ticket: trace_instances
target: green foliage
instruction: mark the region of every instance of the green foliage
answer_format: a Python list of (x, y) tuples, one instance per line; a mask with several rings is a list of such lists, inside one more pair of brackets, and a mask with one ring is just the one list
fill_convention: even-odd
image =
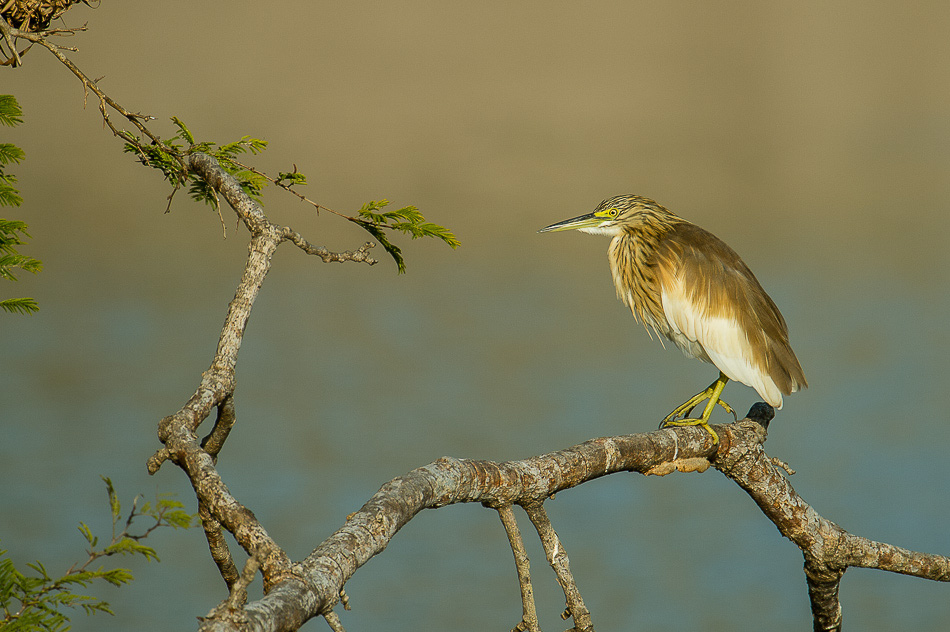
[(263, 188), (268, 182), (267, 178), (247, 168), (235, 159), (246, 151), (256, 155), (264, 151), (267, 145), (266, 141), (245, 136), (239, 140), (219, 146), (212, 142), (196, 142), (193, 134), (179, 118), (173, 116), (172, 121), (178, 129), (178, 133), (160, 143), (144, 143), (142, 139), (125, 130), (119, 134), (126, 141), (124, 152), (137, 154), (142, 164), (159, 170), (172, 185), (176, 191), (187, 183), (189, 187), (189, 195), (197, 201), (201, 201), (218, 208), (216, 192), (203, 180), (186, 169), (185, 162), (187, 155), (197, 152), (206, 153), (216, 158), (223, 169), (236, 179), (246, 194), (260, 203)]
[(295, 164), (293, 172), (279, 172), (277, 180), (275, 182), (278, 186), (289, 187), (296, 185), (307, 185), (307, 179), (305, 175), (298, 172)]
[[(6, 143), (0, 143), (0, 206), (18, 206), (22, 203), (22, 199), (13, 185), (17, 182), (15, 175), (5, 173), (5, 167), (11, 164), (18, 164), (24, 159), (25, 155), (22, 149), (12, 144)], [(13, 95), (0, 95), (0, 124), (7, 126), (14, 126), (22, 123), (22, 110)]]
[[(34, 258), (22, 255), (17, 251), (16, 247), (25, 243), (21, 237), (29, 237), (26, 224), (16, 220), (8, 220), (0, 218), (0, 278), (16, 282), (17, 279), (13, 271), (18, 268), (29, 272), (36, 273), (42, 269), (42, 263)], [(12, 298), (10, 299), (0, 300), (0, 309), (12, 313), (30, 314), (36, 312), (39, 308), (35, 300), (31, 298)]]
[[(215, 158), (224, 170), (236, 179), (246, 194), (261, 204), (264, 187), (270, 182), (288, 191), (294, 186), (307, 184), (307, 176), (298, 171), (295, 164), (292, 172), (279, 172), (277, 178), (272, 178), (261, 172), (238, 161), (239, 156), (246, 153), (257, 155), (267, 149), (267, 142), (244, 135), (240, 140), (222, 145), (206, 141), (199, 143), (185, 123), (174, 116), (171, 120), (178, 130), (174, 136), (160, 142), (144, 143), (142, 139), (126, 131), (118, 133), (126, 141), (125, 152), (137, 154), (141, 163), (160, 170), (176, 191), (187, 183), (190, 197), (218, 208), (218, 199), (213, 187), (185, 167), (187, 155), (197, 152), (205, 153)], [(415, 206), (408, 206), (394, 211), (380, 212), (390, 203), (386, 200), (368, 202), (359, 212), (358, 217), (343, 216), (368, 231), (395, 260), (399, 274), (406, 270), (400, 248), (391, 243), (384, 231), (391, 230), (403, 232), (413, 239), (427, 237), (440, 239), (454, 249), (461, 245), (453, 233), (444, 227), (427, 221)], [(319, 205), (292, 191), (296, 195), (319, 209)]]
[[(0, 219), (0, 279), (12, 281), (18, 280), (12, 270), (19, 269), (35, 273), (42, 269), (42, 264), (39, 260), (20, 254), (16, 247), (25, 244), (23, 238), (28, 238), (27, 226), (23, 221)], [(18, 206), (23, 202), (18, 191), (13, 185), (18, 181), (14, 175), (6, 173), (5, 169), (8, 165), (20, 163), (25, 157), (23, 150), (12, 144), (0, 142), (0, 206)], [(22, 122), (22, 111), (13, 95), (0, 95), (0, 125), (13, 126)], [(29, 298), (12, 298), (0, 301), (0, 309), (10, 313), (31, 314), (39, 310), (36, 300)]]
[[(75, 589), (89, 587), (98, 580), (117, 587), (130, 583), (134, 578), (128, 569), (90, 568), (93, 563), (102, 558), (117, 555), (141, 555), (147, 560), (158, 560), (155, 550), (139, 542), (159, 527), (188, 528), (197, 522), (196, 517), (186, 513), (181, 503), (160, 495), (154, 504), (145, 503), (139, 508), (139, 497), (135, 499), (127, 518), (123, 521), (121, 505), (110, 478), (102, 477), (107, 487), (112, 523), (111, 541), (99, 549), (99, 539), (85, 523), (80, 523), (79, 530), (88, 545), (88, 559), (81, 565), (73, 565), (62, 577), (55, 578), (49, 574), (44, 564), (38, 561), (27, 565), (34, 573), (25, 574), (16, 569), (12, 561), (6, 557), (7, 550), (0, 550), (0, 623), (1, 632), (28, 631), (46, 631), (57, 632), (69, 629), (69, 618), (63, 608), (81, 608), (88, 616), (100, 612), (114, 614), (109, 604), (99, 598), (74, 593)], [(153, 522), (142, 532), (134, 535), (130, 530), (137, 518), (149, 518)]]
[(0, 125), (11, 126), (11, 127), (22, 123), (22, 111), (18, 103), (13, 95), (0, 94)]
[(397, 230), (407, 234), (413, 239), (424, 237), (433, 237), (441, 240), (454, 249), (458, 247), (460, 243), (451, 231), (442, 226), (425, 221), (424, 217), (415, 206), (409, 206), (393, 211), (379, 212), (391, 203), (386, 199), (377, 201), (370, 201), (359, 210), (359, 218), (349, 218), (372, 234), (392, 257), (396, 261), (398, 273), (406, 273), (405, 263), (400, 250), (387, 239), (383, 229)]

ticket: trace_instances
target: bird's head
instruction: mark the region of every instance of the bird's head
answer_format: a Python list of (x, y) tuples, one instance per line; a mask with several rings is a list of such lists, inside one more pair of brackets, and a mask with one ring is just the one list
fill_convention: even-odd
[(588, 233), (615, 236), (621, 234), (626, 228), (631, 227), (641, 222), (645, 213), (654, 214), (665, 209), (652, 200), (643, 197), (632, 195), (619, 195), (605, 200), (592, 212), (556, 223), (541, 229), (537, 232), (552, 232), (576, 229)]

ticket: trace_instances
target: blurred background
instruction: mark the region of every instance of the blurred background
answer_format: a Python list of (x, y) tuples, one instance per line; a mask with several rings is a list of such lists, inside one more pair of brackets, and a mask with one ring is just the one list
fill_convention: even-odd
[[(310, 178), (305, 194), (328, 207), (348, 213), (374, 198), (410, 205), (457, 233), (462, 248), (394, 236), (409, 264), (403, 277), (379, 247), (377, 266), (328, 264), (282, 247), (253, 312), (238, 365), (237, 426), (218, 465), (229, 487), (295, 560), (304, 557), (389, 479), (444, 455), (497, 460), (521, 458), (567, 447), (593, 437), (653, 430), (668, 410), (716, 378), (716, 369), (659, 346), (615, 298), (606, 260), (607, 239), (577, 233), (535, 234), (541, 226), (586, 212), (619, 192), (644, 194), (717, 234), (742, 255), (782, 310), (811, 388), (786, 399), (765, 448), (798, 470), (791, 483), (818, 512), (856, 534), (917, 550), (950, 554), (947, 391), (950, 183), (950, 8), (946, 2), (525, 2), (517, 3), (209, 2), (127, 0), (71, 9), (65, 24), (91, 30), (62, 43), (80, 48), (69, 56), (124, 107), (157, 117), (151, 129), (170, 137), (170, 116), (183, 118), (198, 138), (226, 142), (248, 134), (271, 142), (254, 164), (272, 174), (296, 166)], [(39, 558), (58, 573), (83, 556), (79, 520), (106, 535), (109, 509), (100, 475), (111, 476), (123, 501), (172, 491), (194, 512), (194, 497), (184, 475), (170, 464), (149, 478), (144, 463), (157, 447), (156, 422), (185, 403), (209, 363), (246, 254), (246, 234), (227, 213), (227, 240), (213, 211), (179, 194), (166, 215), (167, 185), (124, 153), (74, 76), (43, 50), (33, 49), (20, 69), (1, 69), (0, 90), (18, 97), (26, 123), (0, 133), (28, 154), (15, 169), (25, 204), (4, 214), (27, 221), (34, 240), (22, 251), (45, 262), (44, 272), (0, 287), (3, 296), (34, 296), (42, 308), (36, 316), (0, 316), (0, 543), (20, 566)], [(714, 472), (656, 478), (618, 474), (558, 495), (547, 507), (599, 630), (799, 630), (811, 627), (801, 556), (736, 486)], [(497, 516), (477, 505), (422, 513), (346, 585), (354, 610), (340, 615), (349, 630), (510, 629), (520, 618), (520, 601), (510, 551)], [(199, 530), (152, 535), (161, 564), (122, 560), (138, 577), (130, 587), (95, 592), (114, 604), (116, 617), (75, 615), (74, 630), (189, 629), (226, 595)], [(939, 630), (950, 626), (947, 586), (881, 572), (850, 570), (840, 588), (847, 627), (862, 630)], [(368, 236), (353, 225), (271, 189), (264, 197), (268, 214), (332, 250), (357, 248)], [(542, 628), (561, 630), (562, 597), (536, 540), (528, 539)], [(724, 397), (743, 413), (758, 399), (752, 389), (732, 382)]]

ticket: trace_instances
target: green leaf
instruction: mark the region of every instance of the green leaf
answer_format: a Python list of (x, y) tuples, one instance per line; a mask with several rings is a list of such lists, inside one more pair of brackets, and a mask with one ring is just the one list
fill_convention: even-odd
[(14, 96), (7, 94), (0, 94), (0, 124), (7, 126), (15, 126), (22, 123), (22, 110)]
[[(29, 237), (26, 224), (22, 221), (14, 220), (0, 219), (0, 278), (16, 282), (17, 278), (13, 271), (19, 269), (34, 273), (42, 270), (42, 263), (38, 260), (31, 257), (19, 254), (16, 247), (24, 244), (22, 237)], [(25, 297), (0, 300), (0, 312), (28, 315), (37, 312), (39, 308), (36, 299)], [(4, 203), (4, 193), (3, 184), (4, 176), (0, 175), (0, 204)], [(10, 180), (13, 176), (6, 176), (6, 181)]]
[(189, 528), (196, 523), (196, 516), (190, 514), (183, 510), (172, 510), (164, 513), (162, 517), (166, 523), (174, 528)]
[(110, 506), (114, 523), (118, 520), (121, 515), (121, 505), (110, 478), (101, 475), (102, 480), (106, 483)]
[(182, 121), (176, 117), (173, 116), (171, 119), (174, 124), (179, 128), (181, 136), (186, 140), (189, 145), (192, 146), (196, 143), (194, 137), (190, 131)]
[(27, 231), (28, 225), (24, 222), (16, 220), (0, 219), (0, 244), (8, 244), (6, 243), (20, 244), (24, 243), (17, 235), (18, 232), (26, 237), (31, 237)]
[(5, 175), (0, 174), (0, 206), (20, 206), (23, 200), (18, 191), (11, 184), (16, 182), (16, 178), (11, 175)]
[(363, 206), (359, 211), (359, 216), (365, 220), (374, 224), (378, 224), (385, 225), (388, 221), (387, 217), (383, 214), (380, 214), (376, 212), (390, 204), (389, 200), (382, 199), (384, 200), (371, 201), (363, 205)]
[[(30, 257), (16, 253), (17, 254), (4, 254), (0, 255), (0, 277), (12, 280), (17, 280), (9, 269), (16, 268), (35, 273), (42, 269), (42, 263), (39, 261)], [(5, 248), (0, 248), (0, 252), (10, 252), (11, 249)]]
[(47, 581), (51, 579), (49, 575), (46, 570), (45, 566), (39, 560), (34, 563), (28, 563), (27, 566), (40, 573), (42, 579)]
[(0, 165), (6, 165), (12, 163), (19, 164), (25, 157), (25, 152), (20, 148), (15, 145), (8, 143), (0, 143)]
[(10, 299), (0, 300), (0, 309), (9, 313), (16, 313), (24, 315), (29, 315), (39, 311), (39, 306), (35, 299), (31, 298), (12, 298)]
[(217, 152), (216, 158), (227, 157), (233, 157), (239, 154), (249, 151), (255, 155), (265, 151), (268, 142), (245, 135), (239, 141), (235, 141), (221, 146)]
[(115, 586), (120, 586), (124, 584), (127, 584), (134, 580), (132, 573), (127, 569), (118, 568), (102, 572), (100, 578)]
[(400, 249), (389, 241), (380, 227), (374, 223), (366, 221), (354, 219), (353, 222), (358, 224), (371, 234), (380, 243), (393, 259), (397, 265), (397, 273), (402, 274), (406, 272), (405, 262), (402, 256)]
[(97, 537), (93, 535), (89, 527), (84, 523), (80, 522), (78, 529), (89, 544), (93, 548), (97, 545), (98, 541)]
[(148, 560), (159, 560), (156, 551), (152, 548), (142, 544), (131, 538), (125, 537), (106, 547), (102, 550), (104, 555), (113, 555), (117, 554), (124, 555), (132, 555), (136, 554), (141, 555)]
[(438, 238), (453, 249), (457, 249), (461, 244), (461, 243), (450, 230), (440, 225), (437, 225), (433, 223), (423, 223), (422, 228), (425, 236)]
[(394, 211), (380, 212), (384, 208), (389, 205), (389, 200), (375, 200), (367, 203), (358, 211), (359, 219), (352, 220), (361, 226), (376, 237), (397, 263), (399, 273), (405, 273), (405, 265), (400, 250), (385, 238), (383, 229), (397, 230), (407, 234), (413, 239), (428, 237), (433, 237), (441, 240), (453, 248), (457, 248), (460, 244), (451, 231), (444, 227), (430, 222), (426, 222), (424, 217), (415, 206), (407, 206)]
[(408, 206), (397, 210), (388, 212), (383, 214), (387, 219), (395, 221), (398, 220), (405, 220), (410, 223), (417, 224), (425, 219), (415, 206)]
[(277, 183), (286, 186), (303, 185), (307, 185), (307, 179), (305, 175), (296, 171), (292, 172), (279, 172), (277, 180)]

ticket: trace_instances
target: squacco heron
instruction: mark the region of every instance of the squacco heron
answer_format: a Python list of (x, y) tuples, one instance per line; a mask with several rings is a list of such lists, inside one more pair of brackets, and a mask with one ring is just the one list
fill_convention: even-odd
[[(741, 258), (722, 240), (646, 197), (623, 195), (604, 200), (593, 212), (550, 225), (538, 232), (576, 230), (613, 237), (607, 253), (617, 296), (646, 328), (672, 341), (684, 354), (713, 364), (721, 371), (717, 381), (673, 410), (661, 423), (659, 427), (697, 425), (711, 433), (715, 445), (720, 439), (707, 422), (717, 404), (735, 416), (734, 409), (719, 397), (729, 379), (751, 386), (771, 407), (782, 409), (783, 397), (808, 386), (802, 368), (789, 343), (787, 325), (779, 310)], [(706, 400), (701, 417), (690, 419), (693, 409)]]

